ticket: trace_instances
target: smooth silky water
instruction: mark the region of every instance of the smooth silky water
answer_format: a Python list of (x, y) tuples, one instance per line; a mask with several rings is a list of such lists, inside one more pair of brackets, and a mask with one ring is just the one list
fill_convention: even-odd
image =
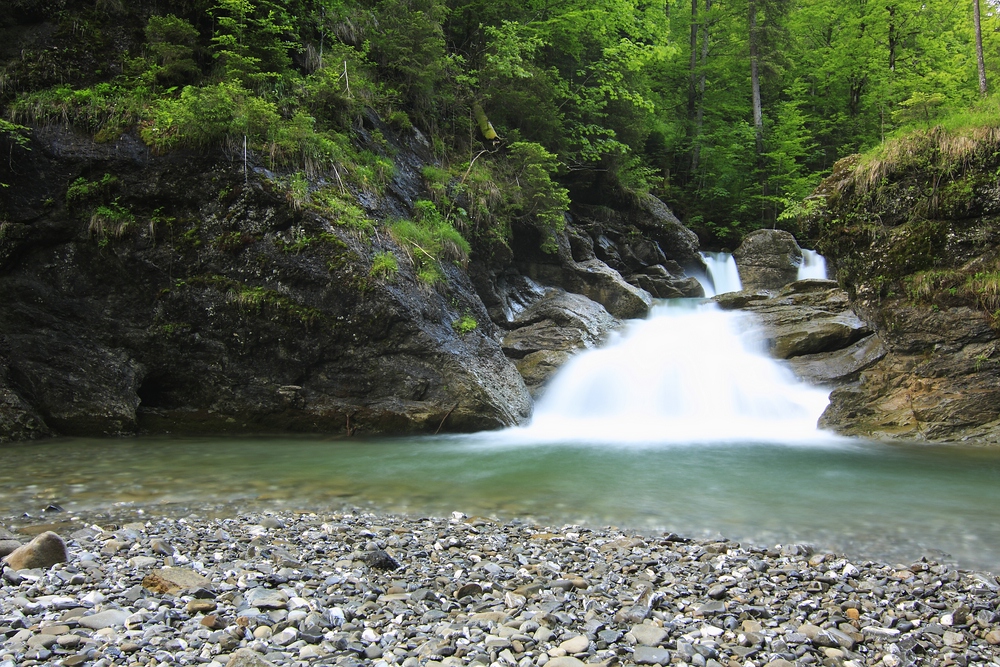
[(418, 514), (461, 512), (552, 523), (579, 523), (673, 532), (694, 537), (723, 537), (765, 545), (800, 542), (861, 557), (907, 563), (923, 556), (1000, 572), (1000, 450), (972, 447), (874, 444), (817, 431), (816, 421), (827, 403), (828, 391), (802, 385), (749, 336), (746, 317), (695, 299), (659, 304), (647, 320), (630, 322), (601, 349), (577, 355), (553, 380), (528, 426), (501, 431), (460, 436), (385, 439), (280, 437), (180, 439), (153, 437), (120, 440), (72, 439), (0, 447), (0, 517), (35, 516), (50, 502), (75, 512), (144, 508), (167, 513), (273, 508), (322, 510), (350, 505)]

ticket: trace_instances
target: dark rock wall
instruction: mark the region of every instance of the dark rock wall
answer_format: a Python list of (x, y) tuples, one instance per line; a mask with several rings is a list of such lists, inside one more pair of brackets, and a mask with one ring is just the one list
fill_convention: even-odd
[[(140, 432), (226, 432), (297, 431), (351, 434), (496, 428), (516, 423), (528, 415), (531, 402), (519, 374), (500, 349), (499, 334), (463, 269), (449, 266), (447, 284), (432, 287), (417, 281), (405, 256), (383, 233), (369, 238), (294, 208), (265, 172), (243, 175), (241, 161), (187, 154), (152, 157), (133, 137), (102, 145), (63, 129), (43, 130), (17, 167), (0, 241), (0, 438), (14, 440), (43, 435), (116, 435)], [(90, 221), (67, 203), (66, 188), (79, 176), (98, 181), (107, 173), (116, 178), (111, 196), (136, 216), (134, 229), (121, 238), (101, 238), (89, 231)], [(374, 198), (371, 215), (405, 208), (418, 179), (420, 145), (409, 146), (385, 197)], [(389, 283), (368, 275), (372, 253), (387, 249), (399, 256), (400, 274)], [(461, 335), (451, 325), (463, 315), (475, 317), (479, 327)]]

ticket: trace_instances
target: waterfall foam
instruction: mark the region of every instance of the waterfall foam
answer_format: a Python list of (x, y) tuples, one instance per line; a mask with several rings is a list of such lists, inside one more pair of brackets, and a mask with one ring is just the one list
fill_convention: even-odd
[(807, 249), (802, 249), (802, 262), (799, 267), (797, 277), (798, 280), (811, 279), (828, 279), (827, 270), (825, 258), (816, 251)]
[(733, 257), (730, 253), (714, 252), (701, 252), (700, 254), (707, 268), (707, 280), (699, 280), (704, 288), (706, 297), (710, 297), (729, 292), (741, 291), (742, 286), (737, 266)]
[(828, 402), (828, 391), (801, 384), (790, 371), (768, 356), (748, 337), (748, 315), (720, 310), (715, 304), (697, 300), (676, 300), (656, 305), (648, 320), (632, 321), (603, 348), (579, 354), (558, 372), (537, 405), (530, 425), (512, 430), (529, 442), (672, 443), (741, 442), (799, 443), (832, 439), (830, 435), (817, 430), (817, 421)]

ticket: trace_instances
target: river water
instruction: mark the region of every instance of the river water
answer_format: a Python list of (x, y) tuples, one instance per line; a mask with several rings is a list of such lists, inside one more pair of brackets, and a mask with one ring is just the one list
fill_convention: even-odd
[(461, 512), (555, 523), (579, 523), (673, 532), (694, 537), (719, 536), (766, 545), (800, 542), (853, 555), (905, 563), (924, 557), (1000, 572), (1000, 451), (986, 448), (878, 444), (837, 437), (814, 426), (827, 401), (827, 390), (803, 385), (748, 337), (745, 317), (693, 299), (659, 305), (648, 320), (631, 322), (602, 349), (578, 355), (554, 379), (527, 427), (462, 436), (391, 439), (352, 439), (275, 437), (183, 439), (153, 438), (110, 440), (71, 439), (0, 447), (0, 520), (26, 513), (36, 516), (51, 502), (73, 511), (144, 507), (177, 513), (209, 506), (320, 509), (347, 504), (419, 514)]

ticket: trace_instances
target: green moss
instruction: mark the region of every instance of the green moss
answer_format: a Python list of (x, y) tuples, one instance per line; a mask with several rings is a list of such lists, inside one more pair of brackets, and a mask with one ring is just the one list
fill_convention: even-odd
[(896, 277), (901, 277), (908, 274), (932, 268), (940, 256), (946, 240), (947, 228), (943, 222), (932, 220), (914, 220), (891, 230), (885, 261), (887, 266), (891, 267)]
[(246, 314), (258, 315), (266, 314), (310, 326), (324, 319), (323, 313), (318, 309), (302, 304), (279, 293), (261, 286), (250, 286), (220, 275), (193, 276), (184, 281), (179, 281), (177, 286), (201, 286), (210, 287), (226, 293), (227, 300)]
[(212, 242), (212, 246), (224, 253), (238, 254), (258, 240), (256, 236), (249, 233), (237, 231), (220, 234)]
[(340, 249), (346, 248), (346, 244), (338, 237), (334, 234), (326, 232), (321, 233), (315, 236), (311, 236), (303, 231), (292, 236), (294, 237), (289, 243), (279, 239), (275, 241), (277, 242), (284, 253), (298, 254), (309, 248), (328, 244), (331, 248)]
[(364, 234), (370, 234), (374, 229), (374, 223), (368, 216), (364, 210), (355, 204), (353, 196), (335, 186), (328, 186), (315, 191), (312, 196), (313, 210), (332, 222)]

